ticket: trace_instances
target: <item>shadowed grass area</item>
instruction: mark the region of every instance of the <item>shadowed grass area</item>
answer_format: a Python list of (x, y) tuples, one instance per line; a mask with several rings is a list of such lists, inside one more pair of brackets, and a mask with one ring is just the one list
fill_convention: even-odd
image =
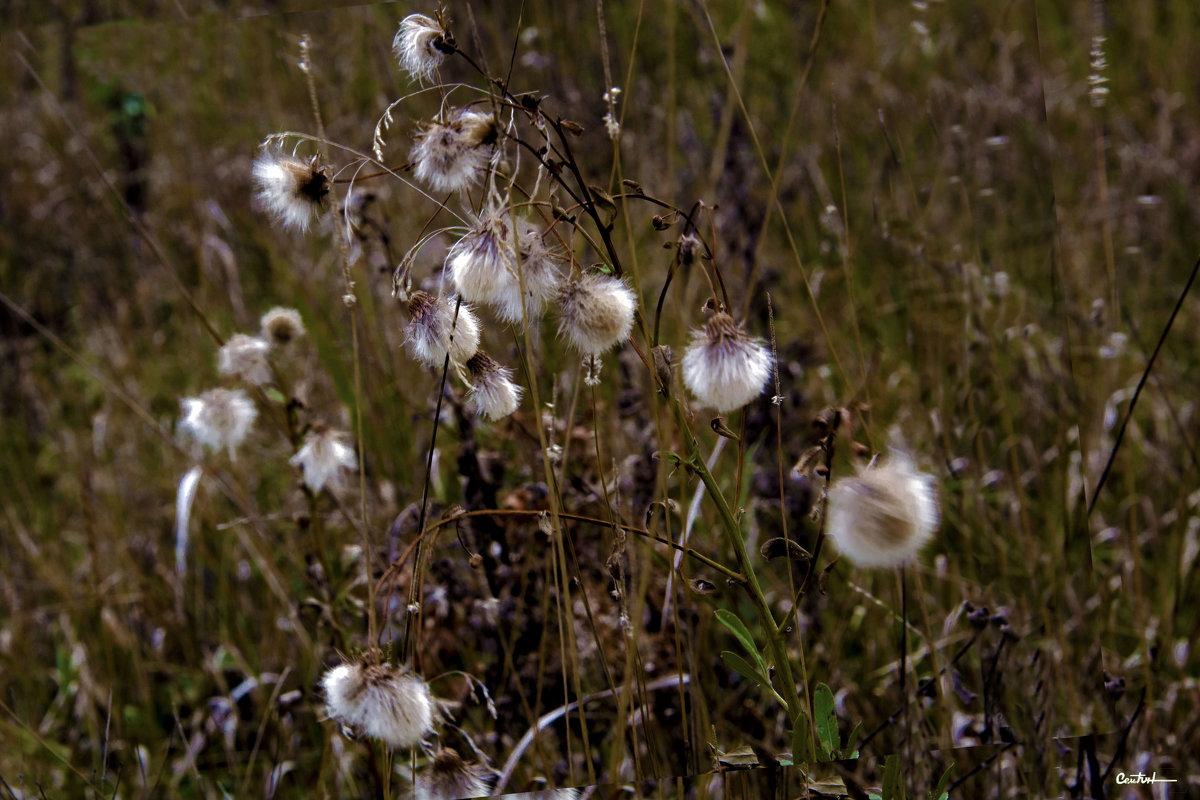
[[(11, 797), (407, 797), (413, 767), (428, 776), (430, 757), (350, 737), (328, 716), (319, 683), (325, 669), (375, 648), (412, 666), (447, 703), (438, 743), (502, 770), (516, 751), (506, 790), (603, 784), (592, 796), (796, 797), (807, 778), (827, 792), (886, 791), (885, 757), (894, 753), (910, 797), (927, 795), (954, 764), (951, 797), (1125, 796), (1115, 773), (1156, 772), (1195, 789), (1199, 529), (1196, 299), (1181, 298), (1195, 265), (1200, 136), (1194, 117), (1196, 10), (1186, 3), (1102, 5), (555, 3), (448, 6), (455, 42), (494, 82), (449, 56), (438, 89), (412, 84), (392, 55), (392, 36), (411, 5), (176, 6), (71, 3), (10, 9), (3, 45), (0, 277), (0, 777)], [(443, 259), (486, 197), (478, 183), (464, 199), (424, 196), (407, 167), (413, 140), (443, 104), (491, 109), (502, 88), (519, 98), (500, 114), (510, 133), (538, 140), (518, 99), (535, 91), (546, 119), (584, 128), (555, 142), (566, 188), (588, 186), (604, 228), (524, 150), (508, 146), (496, 168), (536, 199), (526, 213), (553, 233), (575, 269), (619, 263), (640, 304), (630, 343), (605, 356), (596, 387), (550, 320), (522, 329), (481, 310), (482, 344), (526, 393), (516, 413), (494, 423), (476, 415), (460, 374), (422, 367), (404, 348), (407, 305), (392, 295), (396, 267), (435, 293)], [(899, 449), (934, 479), (941, 520), (932, 544), (904, 569), (860, 570), (822, 538), (825, 489)], [(259, 416), (237, 454), (196, 455), (181, 428), (181, 400), (236, 380), (217, 371), (217, 348), (277, 305), (299, 310), (306, 336), (273, 353), (270, 385), (245, 388)], [(708, 409), (683, 405), (682, 354), (714, 295), (774, 350), (777, 370), (757, 400), (723, 420), (740, 441), (718, 439)], [(308, 234), (277, 229), (255, 201), (250, 165), (268, 134), (317, 132), (297, 150), (330, 166), (331, 200)], [(316, 422), (345, 432), (362, 461), (331, 490), (312, 493), (289, 461)], [(713, 769), (816, 749), (834, 726), (848, 762), (736, 774)], [(201, 463), (183, 575), (175, 569), (177, 487)], [(386, 173), (364, 161), (383, 110), (405, 95), (384, 132)], [(764, 544), (786, 535), (818, 560), (766, 559)], [(744, 622), (767, 680), (717, 609)], [(673, 349), (673, 370), (655, 369), (654, 332)], [(833, 721), (813, 722), (822, 683), (832, 691)], [(1132, 411), (1130, 403), (1178, 303), (1180, 308)], [(682, 528), (697, 552), (671, 576)], [(612, 86), (619, 144), (605, 134)], [(683, 259), (685, 233), (699, 238), (701, 257)]]

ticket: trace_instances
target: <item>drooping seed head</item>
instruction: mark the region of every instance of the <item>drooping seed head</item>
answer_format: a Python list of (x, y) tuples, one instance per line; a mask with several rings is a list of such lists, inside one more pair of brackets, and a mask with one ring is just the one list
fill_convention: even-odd
[(220, 349), (218, 355), (218, 371), (224, 376), (235, 376), (253, 386), (262, 386), (272, 382), (273, 376), (267, 355), (271, 345), (264, 339), (243, 334), (235, 334)]
[(512, 290), (509, 284), (516, 281), (513, 271), (515, 253), (512, 228), (505, 213), (494, 209), (484, 213), (475, 227), (449, 249), (446, 258), (446, 263), (456, 287), (463, 298), (471, 302), (492, 303), (499, 296)]
[(684, 382), (695, 397), (702, 403), (724, 414), (740, 408), (760, 394), (771, 374), (772, 359), (768, 350), (761, 342), (751, 339), (732, 317), (719, 311), (708, 320), (703, 330), (695, 331), (683, 359)]
[(410, 747), (419, 743), (432, 730), (435, 708), (427, 685), (415, 675), (386, 665), (347, 663), (328, 670), (322, 679), (328, 715), (360, 733), (383, 741), (396, 748)]
[(417, 779), (415, 787), (416, 800), (456, 800), (460, 798), (487, 797), (492, 770), (479, 763), (467, 763), (453, 748), (443, 748), (435, 753), (428, 767)]
[(327, 485), (334, 486), (338, 484), (343, 469), (352, 470), (357, 468), (357, 458), (354, 449), (345, 443), (345, 434), (331, 429), (318, 422), (306, 436), (303, 446), (289, 461), (291, 465), (301, 468), (304, 482), (313, 493), (318, 493)]
[(417, 137), (410, 157), (414, 165), (414, 176), (438, 192), (453, 192), (469, 187), (486, 168), (495, 149), (499, 131), (492, 114), (465, 109), (451, 115), (448, 122), (435, 122), (428, 125)]
[(258, 201), (282, 227), (306, 230), (313, 218), (319, 214), (329, 193), (329, 178), (316, 157), (306, 160), (285, 154), (273, 147), (263, 147), (253, 164), (252, 173)]
[(931, 538), (938, 524), (939, 516), (932, 476), (916, 471), (908, 457), (903, 455), (893, 455), (882, 463), (859, 472), (856, 476), (835, 481), (829, 493), (827, 532), (841, 553), (860, 567), (898, 567), (915, 556)]
[(261, 319), (261, 337), (276, 348), (283, 348), (305, 335), (305, 329), (299, 312), (294, 309), (275, 307), (266, 312)]
[(212, 389), (195, 398), (187, 398), (181, 401), (184, 416), (179, 427), (201, 446), (213, 450), (227, 449), (231, 459), (235, 458), (235, 450), (243, 442), (250, 430), (257, 415), (257, 410), (251, 400), (240, 390)]
[(410, 321), (405, 329), (406, 341), (412, 357), (435, 369), (441, 369), (449, 352), (452, 363), (465, 364), (478, 350), (480, 335), (478, 320), (468, 303), (460, 303), (453, 297), (436, 298), (420, 290), (411, 294), (409, 300)]
[(432, 78), (448, 54), (455, 52), (454, 39), (447, 29), (440, 13), (434, 18), (420, 14), (411, 14), (402, 21), (393, 40), (393, 52), (401, 66), (420, 84)]
[(492, 421), (511, 415), (519, 405), (523, 394), (523, 389), (512, 381), (512, 370), (501, 366), (480, 349), (466, 364), (471, 386), (468, 395), (468, 405), (478, 414)]
[(559, 332), (576, 350), (585, 355), (599, 355), (615, 346), (628, 337), (632, 327), (636, 302), (635, 294), (622, 279), (602, 274), (587, 274), (566, 284), (558, 295), (560, 317)]
[(562, 258), (545, 240), (541, 232), (532, 224), (523, 221), (518, 224), (518, 256), (515, 260), (514, 269), (519, 275), (510, 281), (501, 282), (492, 303), (497, 315), (506, 322), (519, 323), (524, 319), (533, 320), (540, 318), (547, 303), (553, 299), (561, 283), (560, 263)]

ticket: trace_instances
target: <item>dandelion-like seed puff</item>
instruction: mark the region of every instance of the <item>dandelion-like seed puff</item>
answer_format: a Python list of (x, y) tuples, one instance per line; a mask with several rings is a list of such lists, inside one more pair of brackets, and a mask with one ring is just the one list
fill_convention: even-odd
[(523, 392), (522, 388), (512, 381), (512, 370), (501, 366), (481, 350), (465, 363), (472, 384), (468, 396), (468, 404), (476, 413), (492, 421), (511, 415), (519, 405)]
[(328, 428), (325, 424), (315, 424), (307, 436), (301, 449), (290, 459), (289, 463), (302, 469), (304, 483), (315, 493), (319, 493), (326, 485), (337, 486), (342, 470), (352, 470), (357, 468), (357, 458), (354, 449), (345, 443), (343, 433)]
[(759, 341), (751, 339), (730, 315), (718, 312), (709, 319), (703, 330), (694, 332), (692, 342), (685, 352), (683, 360), (683, 373), (685, 384), (699, 401), (723, 414), (739, 409), (759, 395), (770, 377), (772, 358), (766, 347)]
[(179, 427), (200, 445), (211, 450), (228, 449), (231, 460), (235, 458), (235, 450), (246, 438), (257, 416), (257, 410), (251, 400), (240, 390), (212, 389), (195, 398), (186, 398), (180, 402), (184, 415)]
[(492, 114), (467, 109), (456, 112), (447, 123), (432, 122), (417, 136), (410, 157), (414, 165), (414, 176), (438, 192), (454, 192), (471, 186), (486, 167), (494, 151), (500, 133)]
[(455, 52), (454, 40), (440, 18), (436, 19), (420, 14), (411, 14), (402, 21), (393, 41), (393, 52), (399, 63), (416, 82), (423, 83), (431, 79), (445, 59), (446, 55)]
[(565, 285), (558, 296), (560, 335), (583, 355), (599, 356), (628, 337), (632, 327), (636, 302), (634, 293), (622, 279), (602, 274), (588, 274)]
[(939, 516), (932, 476), (916, 471), (908, 457), (901, 454), (894, 454), (880, 464), (861, 471), (856, 476), (835, 481), (829, 493), (827, 532), (841, 553), (856, 565), (863, 567), (897, 567), (913, 558), (932, 537), (938, 524)]
[(264, 147), (253, 163), (252, 174), (258, 200), (262, 206), (282, 227), (306, 230), (313, 218), (319, 214), (323, 207), (325, 198), (329, 193), (329, 178), (319, 164), (317, 157), (305, 160), (284, 154), (275, 147)]
[(443, 800), (485, 797), (489, 795), (489, 786), (492, 771), (482, 764), (465, 762), (458, 752), (451, 748), (443, 748), (435, 753), (427, 769), (417, 779), (415, 785), (415, 796), (417, 800)]
[(299, 312), (294, 309), (275, 307), (266, 312), (261, 319), (261, 337), (276, 348), (283, 348), (305, 335), (305, 329)]
[(359, 733), (381, 740), (395, 748), (404, 748), (419, 744), (432, 729), (435, 713), (434, 704), (427, 685), (415, 675), (386, 665), (371, 665), (360, 663), (346, 663), (328, 670), (322, 678), (327, 714)]
[(223, 375), (238, 377), (251, 386), (262, 386), (272, 382), (273, 376), (267, 355), (271, 345), (263, 339), (242, 334), (235, 334), (220, 349), (218, 355), (218, 372)]
[(457, 289), (464, 299), (471, 302), (493, 303), (499, 295), (509, 290), (507, 285), (515, 280), (512, 270), (515, 258), (512, 229), (504, 212), (494, 209), (484, 213), (476, 226), (450, 248), (446, 256), (446, 265)]
[[(435, 369), (441, 369), (449, 352), (452, 363), (464, 364), (477, 352), (480, 340), (479, 322), (470, 306), (451, 297), (437, 298), (419, 290), (412, 293), (409, 299), (410, 322), (405, 329), (406, 342), (414, 358)], [(454, 314), (457, 304), (457, 320)]]

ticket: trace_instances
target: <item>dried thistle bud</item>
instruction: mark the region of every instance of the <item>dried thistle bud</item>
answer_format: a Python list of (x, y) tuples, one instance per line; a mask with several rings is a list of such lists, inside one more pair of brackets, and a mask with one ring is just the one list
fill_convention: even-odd
[(512, 370), (501, 366), (483, 351), (479, 350), (465, 363), (471, 382), (471, 386), (468, 396), (468, 404), (477, 414), (494, 421), (512, 414), (519, 405), (524, 390), (511, 380)]
[(336, 486), (340, 478), (341, 469), (353, 470), (357, 468), (357, 458), (354, 449), (345, 443), (345, 434), (329, 428), (322, 423), (317, 423), (306, 437), (304, 445), (288, 462), (302, 470), (304, 483), (314, 492), (319, 493), (325, 485)]
[(322, 210), (325, 198), (329, 193), (329, 179), (325, 171), (320, 166), (316, 156), (306, 160), (283, 154), (275, 147), (264, 147), (253, 163), (252, 176), (256, 189), (256, 197), (264, 209), (283, 227), (306, 230), (312, 219)]
[(240, 390), (213, 389), (202, 394), (197, 398), (186, 398), (181, 403), (184, 415), (179, 427), (192, 437), (198, 444), (211, 450), (227, 449), (232, 460), (235, 456), (235, 450), (245, 439), (257, 415), (257, 410), (251, 400)]
[(907, 456), (895, 455), (881, 464), (859, 472), (857, 476), (836, 481), (829, 493), (827, 533), (844, 555), (860, 567), (897, 567), (910, 559), (931, 539), (938, 522), (938, 510), (931, 476), (916, 471)]
[(273, 375), (267, 356), (270, 346), (266, 340), (242, 334), (235, 334), (220, 349), (218, 355), (218, 372), (226, 376), (236, 376), (252, 386), (262, 386), (272, 382)]
[(328, 670), (322, 678), (327, 714), (360, 733), (383, 741), (397, 749), (417, 745), (432, 728), (435, 710), (428, 687), (419, 677), (387, 665), (374, 665), (362, 663), (346, 663)]
[(265, 313), (261, 319), (261, 337), (274, 347), (279, 348), (285, 347), (305, 335), (305, 329), (299, 312), (294, 309), (275, 307)]
[(697, 257), (704, 249), (703, 245), (697, 236), (693, 234), (687, 234), (680, 238), (678, 245), (680, 263), (684, 266), (689, 266), (694, 263)]
[(762, 546), (760, 552), (764, 559), (771, 561), (781, 557), (786, 557), (795, 562), (806, 562), (811, 560), (811, 555), (799, 543), (783, 537), (776, 537), (766, 541)]
[(600, 355), (628, 337), (632, 327), (636, 302), (635, 294), (622, 279), (602, 274), (588, 274), (566, 284), (559, 295), (559, 332), (576, 350), (585, 355)]
[(434, 369), (442, 369), (448, 352), (453, 363), (464, 364), (478, 351), (480, 336), (478, 321), (469, 305), (451, 297), (435, 298), (424, 291), (413, 291), (409, 298), (410, 321), (405, 330), (406, 342), (413, 357)]
[(696, 331), (683, 359), (684, 382), (699, 401), (723, 414), (739, 409), (762, 392), (771, 374), (772, 359), (769, 352), (762, 342), (750, 338), (731, 316), (719, 311), (709, 319), (703, 331)]
[(453, 192), (469, 187), (487, 167), (500, 131), (492, 114), (466, 109), (456, 112), (447, 123), (431, 123), (417, 137), (410, 157), (414, 164), (414, 173), (417, 179), (439, 192)]
[(417, 778), (415, 786), (415, 796), (417, 800), (456, 800), (460, 798), (484, 797), (488, 795), (492, 770), (479, 763), (467, 763), (453, 748), (443, 748), (435, 753), (428, 768)]
[(455, 43), (440, 14), (435, 18), (420, 14), (412, 14), (403, 19), (393, 41), (393, 52), (399, 63), (416, 82), (423, 83), (433, 77), (447, 55), (455, 52)]
[(475, 227), (449, 249), (446, 258), (446, 265), (460, 294), (470, 302), (493, 303), (500, 296), (512, 291), (510, 284), (516, 280), (512, 271), (515, 259), (514, 236), (506, 214), (497, 208), (483, 213)]

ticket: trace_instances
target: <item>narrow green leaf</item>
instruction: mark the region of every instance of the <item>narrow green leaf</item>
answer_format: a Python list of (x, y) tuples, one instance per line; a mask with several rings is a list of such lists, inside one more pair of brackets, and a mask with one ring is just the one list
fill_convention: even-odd
[(720, 655), (726, 665), (742, 676), (758, 684), (768, 692), (773, 694), (774, 690), (767, 677), (740, 656), (730, 651), (722, 651)]
[(266, 396), (274, 402), (280, 405), (287, 405), (287, 399), (280, 390), (274, 387), (266, 387), (264, 390)]
[(860, 755), (856, 745), (862, 723), (861, 721), (857, 723), (848, 737), (844, 748), (845, 754), (843, 757), (847, 759), (857, 759)]
[(810, 719), (806, 711), (800, 710), (793, 721), (792, 742), (793, 762), (797, 764), (805, 763), (812, 764), (816, 759)]
[(748, 654), (752, 656), (760, 671), (766, 673), (766, 665), (748, 628), (736, 615), (725, 609), (718, 609), (715, 613), (718, 620), (730, 630), (738, 639)]
[(934, 800), (948, 800), (949, 796), (947, 787), (954, 772), (954, 764), (951, 764), (942, 775), (934, 791), (930, 796)]
[(826, 684), (820, 683), (816, 688), (814, 695), (814, 706), (816, 727), (821, 754), (824, 760), (832, 760), (840, 748), (840, 738), (834, 704), (834, 697), (832, 692)]
[(900, 765), (899, 755), (891, 754), (886, 757), (885, 766), (883, 776), (882, 796), (883, 800), (906, 800)]

